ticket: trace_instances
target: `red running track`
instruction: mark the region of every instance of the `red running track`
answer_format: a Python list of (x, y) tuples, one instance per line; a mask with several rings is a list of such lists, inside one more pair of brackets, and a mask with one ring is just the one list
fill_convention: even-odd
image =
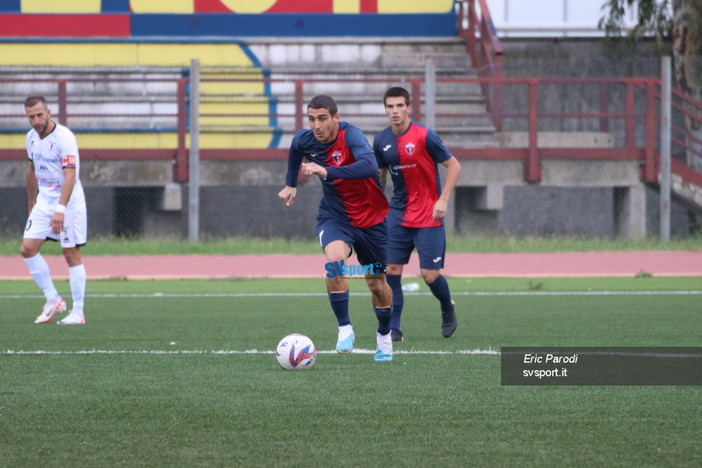
[[(514, 253), (480, 254), (448, 254), (444, 274), (455, 277), (631, 277), (641, 272), (649, 273), (655, 276), (702, 276), (702, 251), (648, 251), (642, 252)], [(241, 277), (264, 278), (323, 278), (326, 273), (324, 257), (320, 255), (245, 255), (227, 256), (205, 255), (131, 256), (84, 256), (83, 259), (89, 279), (125, 278), (130, 279), (172, 279)], [(0, 280), (29, 280), (31, 277), (21, 257), (0, 256)], [(68, 272), (63, 256), (46, 256), (53, 278), (59, 280), (68, 279)], [(414, 254), (404, 272), (404, 276), (419, 276), (418, 258)], [(356, 263), (353, 256), (349, 263)]]

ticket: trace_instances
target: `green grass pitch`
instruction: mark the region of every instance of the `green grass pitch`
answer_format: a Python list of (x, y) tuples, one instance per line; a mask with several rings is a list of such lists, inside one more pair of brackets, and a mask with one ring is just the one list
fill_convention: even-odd
[[(373, 362), (376, 323), (363, 282), (352, 281), (351, 316), (357, 336), (356, 347), (370, 352), (345, 355), (332, 353), (336, 339), (336, 325), (320, 280), (145, 281), (89, 281), (85, 326), (33, 325), (44, 301), (33, 282), (0, 282), (0, 466), (25, 467), (48, 466), (438, 466), (701, 466), (699, 441), (702, 430), (702, 387), (585, 386), (501, 387), (499, 349), (503, 346), (701, 346), (702, 282), (699, 278), (557, 279), (449, 279), (458, 308), (459, 328), (451, 339), (441, 337), (438, 304), (423, 284), (419, 294), (406, 294), (402, 326), (407, 342), (396, 345), (392, 363)], [(280, 338), (294, 332), (310, 335), (320, 352), (313, 368), (302, 372), (281, 371), (272, 352)], [(56, 283), (70, 305), (67, 281)]]

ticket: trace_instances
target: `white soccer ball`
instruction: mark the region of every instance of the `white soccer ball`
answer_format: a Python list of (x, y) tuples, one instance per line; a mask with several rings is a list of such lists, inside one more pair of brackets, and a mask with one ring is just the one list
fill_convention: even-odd
[(281, 367), (285, 370), (300, 370), (309, 369), (314, 363), (316, 359), (316, 349), (314, 344), (311, 339), (304, 335), (295, 333), (288, 335), (281, 340), (276, 349), (276, 358)]

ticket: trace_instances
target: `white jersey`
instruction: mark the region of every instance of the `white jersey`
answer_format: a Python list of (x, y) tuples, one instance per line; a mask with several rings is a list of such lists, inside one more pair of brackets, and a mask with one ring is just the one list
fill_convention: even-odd
[(60, 196), (64, 181), (63, 168), (75, 168), (76, 174), (76, 180), (69, 204), (81, 202), (85, 199), (79, 177), (80, 160), (76, 138), (72, 132), (66, 127), (57, 123), (53, 131), (42, 140), (34, 128), (27, 133), (26, 143), (29, 160), (33, 161), (40, 196), (46, 197), (47, 201), (57, 203)]

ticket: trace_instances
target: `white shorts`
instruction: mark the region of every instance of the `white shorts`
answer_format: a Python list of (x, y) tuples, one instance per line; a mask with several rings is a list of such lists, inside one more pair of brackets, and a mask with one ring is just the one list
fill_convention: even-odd
[(29, 216), (25, 229), (24, 238), (50, 240), (59, 241), (62, 248), (67, 248), (80, 247), (86, 244), (87, 238), (87, 211), (84, 200), (76, 200), (76, 203), (69, 202), (64, 215), (64, 230), (59, 234), (54, 234), (51, 225), (51, 219), (54, 213), (57, 202), (51, 203), (40, 195)]

